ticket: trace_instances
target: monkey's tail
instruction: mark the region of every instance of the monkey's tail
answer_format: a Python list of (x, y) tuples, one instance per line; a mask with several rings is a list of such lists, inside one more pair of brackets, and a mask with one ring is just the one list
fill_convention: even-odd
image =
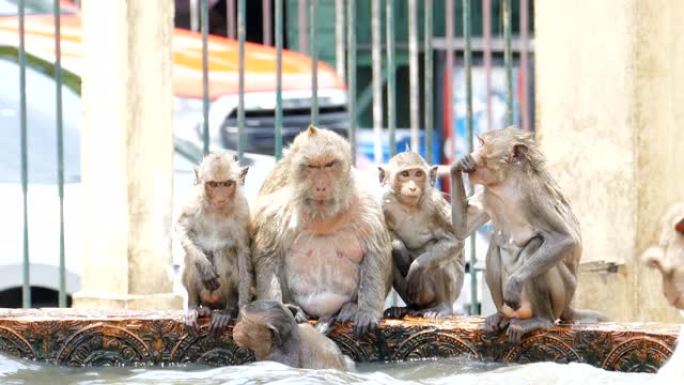
[(607, 322), (609, 321), (608, 317), (601, 313), (600, 312), (588, 309), (574, 309), (569, 307), (562, 313), (560, 318), (562, 322), (572, 323), (591, 324), (589, 323)]

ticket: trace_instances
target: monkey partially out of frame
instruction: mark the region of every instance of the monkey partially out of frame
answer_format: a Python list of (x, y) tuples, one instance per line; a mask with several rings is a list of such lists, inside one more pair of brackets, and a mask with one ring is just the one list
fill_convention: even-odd
[(284, 157), (268, 177), (260, 191), (255, 205), (252, 223), (252, 248), (258, 298), (276, 300), (301, 308), (299, 315), (317, 317), (322, 321), (354, 321), (355, 333), (362, 334), (375, 327), (382, 314), (385, 297), (389, 289), (391, 269), (391, 252), (390, 237), (385, 225), (381, 206), (376, 197), (357, 178), (352, 167), (351, 149), (348, 141), (331, 131), (311, 126), (306, 130), (298, 134)]
[(240, 312), (240, 318), (233, 330), (233, 339), (240, 346), (252, 350), (257, 360), (270, 360), (282, 363), (296, 368), (354, 370), (354, 363), (350, 358), (342, 354), (338, 346), (308, 323), (297, 324), (290, 310), (284, 307), (280, 302), (268, 300), (257, 300), (243, 307)]
[[(661, 219), (658, 237), (655, 244), (642, 253), (641, 258), (647, 265), (658, 270), (662, 275), (662, 291), (669, 303), (676, 308), (684, 315), (684, 201), (671, 206)], [(682, 326), (675, 351), (668, 361), (658, 372), (657, 376), (659, 380), (673, 380), (672, 384), (679, 383), (684, 379), (684, 326)]]
[[(452, 165), (452, 213), (455, 232), (459, 239), (464, 239), (491, 219), (494, 229), (487, 253), (485, 278), (498, 312), (486, 318), (486, 330), (491, 331), (505, 330), (510, 341), (519, 342), (524, 334), (539, 328), (548, 327), (558, 320), (567, 321), (579, 320), (596, 322), (604, 318), (599, 314), (588, 310), (580, 311), (570, 307), (577, 285), (577, 271), (582, 249), (579, 225), (567, 201), (546, 169), (542, 155), (535, 145), (531, 134), (511, 127), (483, 133), (479, 137), (480, 147)], [(467, 200), (462, 175), (467, 172), (471, 182), (484, 186), (483, 192)]]
[(249, 245), (249, 208), (242, 190), (248, 168), (240, 168), (235, 156), (225, 153), (207, 155), (195, 171), (195, 190), (191, 200), (182, 210), (175, 227), (176, 233), (185, 252), (185, 264), (182, 276), (182, 281), (188, 293), (188, 311), (186, 317), (186, 324), (191, 334), (197, 334), (197, 317), (212, 314), (210, 332), (217, 333), (227, 326), (230, 320), (237, 315), (239, 305), (245, 305), (250, 299), (250, 292), (252, 284), (252, 269)]
[(393, 275), (393, 286), (408, 307), (404, 308), (390, 308), (384, 314), (389, 317), (398, 318), (406, 314), (434, 317), (453, 314), (453, 304), (457, 299), (462, 287), (464, 278), (464, 268), (463, 243), (456, 238), (451, 221), (451, 206), (434, 186), (437, 178), (437, 166), (430, 167), (417, 152), (402, 152), (391, 158), (387, 167), (379, 167), (380, 180), (384, 187), (383, 206), (386, 223), (392, 237)]

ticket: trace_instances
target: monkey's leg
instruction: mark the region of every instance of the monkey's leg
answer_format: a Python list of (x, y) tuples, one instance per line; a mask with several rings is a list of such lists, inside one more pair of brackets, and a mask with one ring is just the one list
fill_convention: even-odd
[(494, 303), (497, 309), (497, 312), (485, 318), (485, 332), (498, 332), (504, 329), (508, 326), (508, 319), (500, 312), (503, 305), (502, 281), (503, 269), (501, 259), (500, 250), (494, 239), (491, 239), (488, 248), (486, 259), (485, 280), (490, 291)]
[(524, 335), (529, 332), (542, 328), (547, 328), (553, 325), (553, 322), (549, 321), (549, 320), (542, 317), (533, 317), (528, 319), (522, 320), (514, 318), (510, 320), (510, 325), (509, 325), (506, 333), (509, 341), (515, 343), (519, 343)]
[(567, 297), (563, 290), (562, 279), (559, 270), (565, 267), (561, 264), (541, 275), (531, 280), (525, 284), (523, 297), (529, 300), (532, 310), (532, 317), (524, 320), (512, 318), (506, 334), (510, 342), (519, 343), (525, 334), (534, 330), (552, 326), (564, 306)]
[(187, 282), (185, 285), (188, 292), (188, 309), (185, 315), (185, 321), (187, 332), (193, 337), (197, 337), (199, 333), (198, 317), (206, 315), (205, 309), (209, 310), (201, 306), (198, 286), (192, 283), (194, 282)]

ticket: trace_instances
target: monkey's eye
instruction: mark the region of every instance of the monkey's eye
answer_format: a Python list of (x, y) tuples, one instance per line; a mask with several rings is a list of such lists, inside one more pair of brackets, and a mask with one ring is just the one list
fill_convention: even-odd
[(218, 182), (214, 181), (210, 181), (206, 182), (207, 185), (212, 188), (216, 188), (218, 186)]
[(338, 162), (334, 160), (329, 162), (324, 165), (324, 168), (331, 168)]
[(233, 186), (235, 182), (231, 180), (227, 181), (220, 182), (222, 183), (220, 184), (224, 187), (231, 187)]
[(405, 170), (406, 171), (402, 171), (401, 174), (402, 177), (409, 177), (410, 174), (409, 171)]
[(422, 170), (418, 170), (415, 172), (415, 176), (421, 178), (419, 177), (423, 177), (424, 174)]

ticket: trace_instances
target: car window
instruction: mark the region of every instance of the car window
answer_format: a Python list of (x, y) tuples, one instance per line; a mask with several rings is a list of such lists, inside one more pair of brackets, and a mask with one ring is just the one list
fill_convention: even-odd
[[(47, 14), (53, 12), (53, 0), (25, 0), (25, 14)], [(19, 0), (0, 0), (0, 16), (18, 16), (18, 6)], [(62, 4), (62, 13), (69, 13), (74, 11), (72, 6)]]
[[(53, 78), (31, 67), (26, 67), (26, 78), (28, 161), (29, 183), (56, 183), (57, 179), (56, 88)], [(19, 64), (4, 58), (0, 58), (0, 92), (0, 182), (17, 183), (21, 180), (19, 81)], [(64, 176), (67, 183), (80, 181), (80, 96), (69, 88), (63, 85), (62, 89), (63, 101), (64, 158)]]

